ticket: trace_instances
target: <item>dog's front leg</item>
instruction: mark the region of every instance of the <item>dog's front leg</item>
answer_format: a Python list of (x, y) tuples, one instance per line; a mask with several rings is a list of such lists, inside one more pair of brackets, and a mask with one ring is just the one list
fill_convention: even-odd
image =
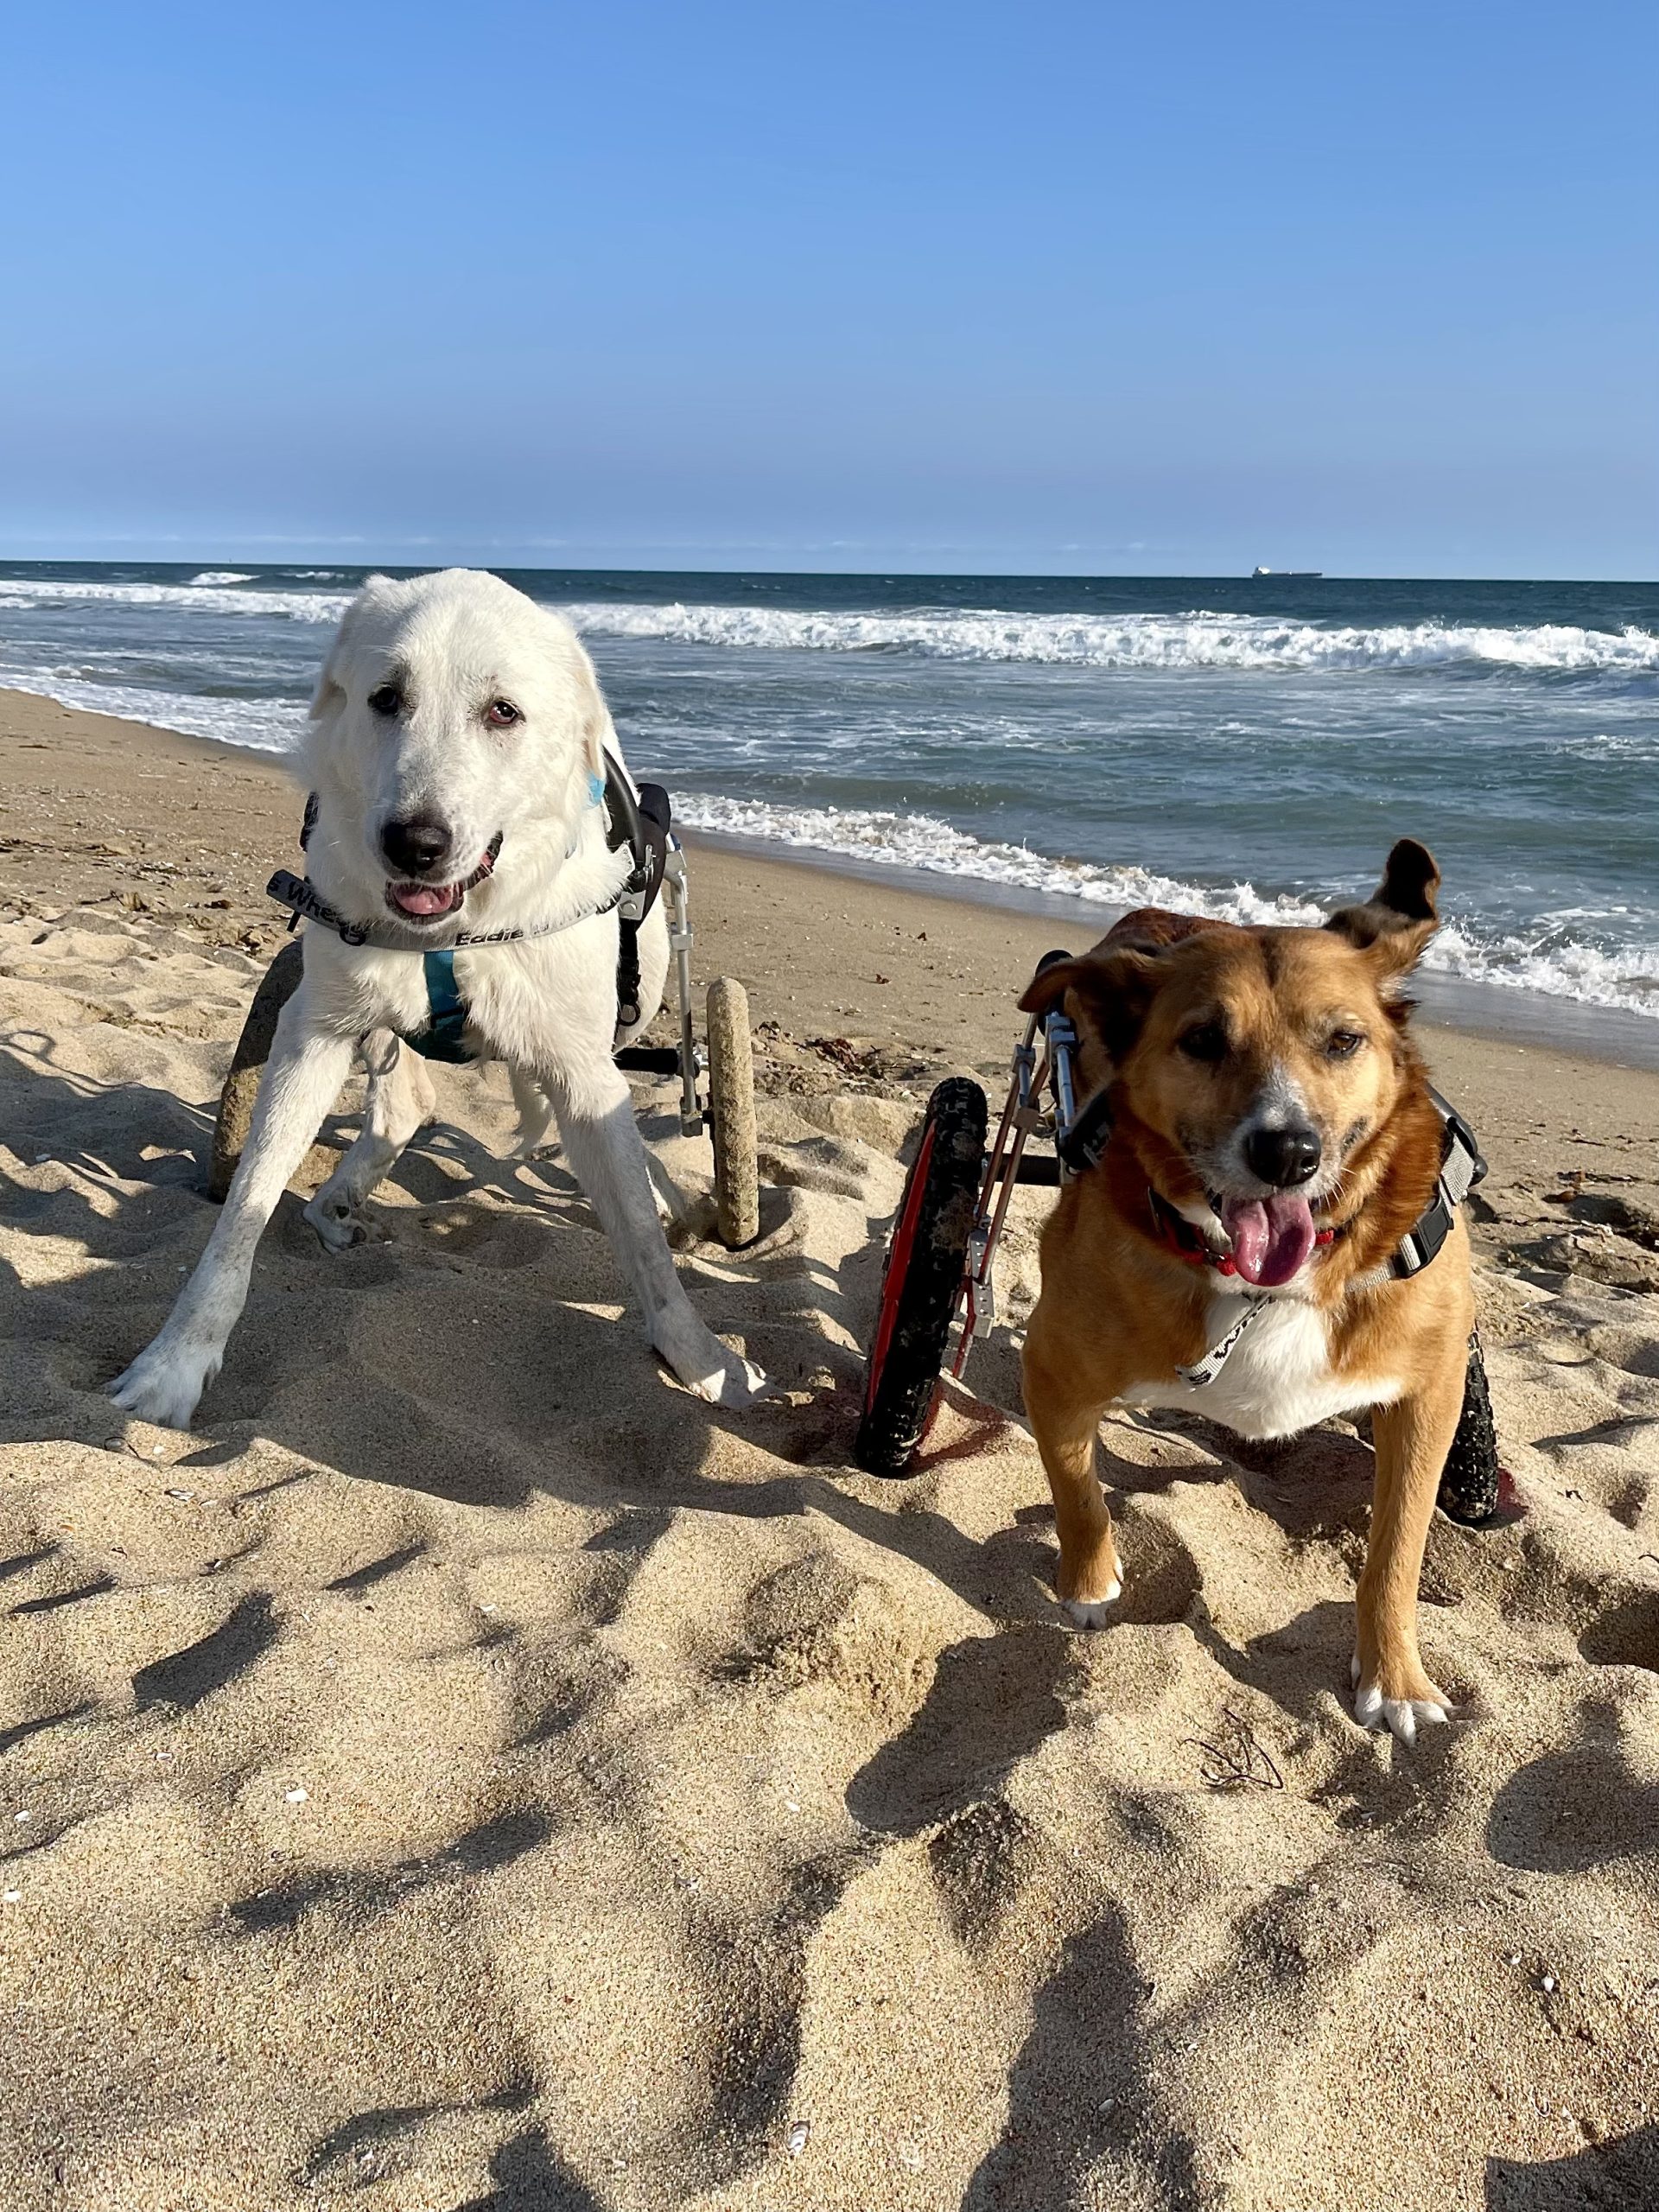
[(1081, 1627), (1103, 1626), (1121, 1590), (1121, 1569), (1110, 1516), (1096, 1471), (1096, 1440), (1101, 1418), (1118, 1391), (1104, 1387), (1077, 1348), (1057, 1342), (1039, 1301), (1030, 1323), (1021, 1359), (1025, 1403), (1053, 1496), (1060, 1554), (1056, 1587), (1065, 1609)]
[(1357, 1639), (1353, 1667), (1357, 1718), (1368, 1728), (1385, 1724), (1404, 1744), (1414, 1744), (1419, 1726), (1446, 1721), (1449, 1702), (1422, 1668), (1417, 1641), (1417, 1604), (1425, 1546), (1444, 1464), (1458, 1426), (1464, 1385), (1463, 1338), (1456, 1337), (1457, 1357), (1418, 1394), (1373, 1411), (1376, 1477), (1370, 1541), (1357, 1592)]
[(364, 1205), (416, 1135), (436, 1116), (435, 1091), (423, 1060), (391, 1030), (377, 1030), (363, 1040), (359, 1048), (369, 1077), (361, 1130), (336, 1169), (303, 1211), (327, 1249), (339, 1253), (364, 1240), (368, 1233), (363, 1217)]
[(518, 1158), (529, 1160), (556, 1141), (552, 1104), (538, 1081), (514, 1064), (509, 1064), (509, 1078), (519, 1125), (512, 1150)]
[(758, 1368), (727, 1349), (694, 1313), (673, 1267), (653, 1198), (646, 1157), (625, 1078), (607, 1061), (603, 1069), (580, 1079), (549, 1071), (546, 1080), (568, 1159), (643, 1305), (650, 1342), (684, 1386), (712, 1402), (744, 1404), (766, 1390), (766, 1378)]
[(163, 1425), (187, 1428), (203, 1390), (219, 1370), (228, 1336), (244, 1306), (254, 1252), (260, 1236), (292, 1173), (299, 1166), (349, 1071), (354, 1039), (315, 1031), (308, 1021), (303, 983), (280, 1017), (241, 1162), (203, 1254), (158, 1336), (109, 1388), (124, 1411)]

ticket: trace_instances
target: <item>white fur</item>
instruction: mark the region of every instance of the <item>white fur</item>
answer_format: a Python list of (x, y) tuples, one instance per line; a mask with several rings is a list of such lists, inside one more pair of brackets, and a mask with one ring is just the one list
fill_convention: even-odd
[[(456, 952), (455, 978), (470, 1009), (468, 1043), (511, 1067), (527, 1147), (541, 1141), (556, 1116), (565, 1154), (632, 1282), (652, 1344), (686, 1386), (714, 1402), (744, 1402), (766, 1387), (758, 1370), (721, 1345), (690, 1308), (666, 1248), (626, 1080), (615, 1065), (617, 916), (592, 914), (626, 874), (627, 859), (611, 851), (589, 783), (616, 741), (590, 662), (569, 625), (490, 575), (454, 569), (402, 582), (372, 577), (345, 614), (315, 697), (302, 769), (321, 804), (307, 863), (320, 894), (341, 914), (394, 927), (378, 838), (387, 821), (431, 813), (453, 830), (457, 880), (470, 874), (498, 832), (503, 840), (495, 872), (467, 895), (460, 928), (471, 931), (534, 929), (582, 914), (571, 928), (523, 943)], [(316, 925), (306, 928), (303, 980), (279, 1021), (243, 1159), (207, 1249), (161, 1333), (110, 1388), (125, 1411), (170, 1426), (187, 1427), (245, 1303), (255, 1248), (263, 1228), (334, 1103), (359, 1044), (370, 1065), (371, 1091), (362, 1134), (306, 1213), (331, 1249), (359, 1240), (361, 1205), (435, 1106), (424, 1067), (392, 1033), (413, 1033), (428, 1016), (421, 952), (453, 935), (453, 925), (410, 933), (409, 951), (352, 946)], [(640, 932), (642, 1027), (657, 1011), (668, 965), (667, 924), (659, 901)], [(396, 670), (407, 680), (406, 712), (377, 716), (366, 699)], [(488, 728), (482, 712), (498, 695), (513, 701), (524, 720), (508, 730)]]
[(1370, 1731), (1384, 1726), (1408, 1747), (1414, 1745), (1419, 1726), (1448, 1724), (1447, 1710), (1437, 1703), (1425, 1700), (1386, 1699), (1375, 1683), (1360, 1686), (1355, 1699), (1355, 1716), (1362, 1726)]
[[(1247, 1437), (1265, 1440), (1294, 1434), (1335, 1414), (1395, 1402), (1404, 1385), (1393, 1378), (1356, 1382), (1337, 1377), (1332, 1367), (1326, 1317), (1305, 1300), (1281, 1295), (1269, 1300), (1235, 1345), (1218, 1376), (1206, 1386), (1179, 1380), (1136, 1384), (1124, 1394), (1125, 1402), (1138, 1406), (1174, 1408), (1199, 1412)], [(1205, 1344), (1218, 1344), (1243, 1315), (1247, 1294), (1217, 1288), (1210, 1297)]]
[(1376, 1683), (1361, 1681), (1361, 1662), (1356, 1655), (1351, 1663), (1351, 1677), (1356, 1687), (1355, 1714), (1361, 1726), (1370, 1731), (1383, 1726), (1409, 1748), (1414, 1745), (1419, 1726), (1449, 1724), (1447, 1708), (1431, 1700), (1386, 1699)]
[(1122, 1581), (1115, 1579), (1103, 1597), (1096, 1600), (1069, 1599), (1061, 1601), (1065, 1611), (1077, 1626), (1086, 1629), (1102, 1628), (1107, 1625), (1110, 1617), (1110, 1609), (1121, 1594)]

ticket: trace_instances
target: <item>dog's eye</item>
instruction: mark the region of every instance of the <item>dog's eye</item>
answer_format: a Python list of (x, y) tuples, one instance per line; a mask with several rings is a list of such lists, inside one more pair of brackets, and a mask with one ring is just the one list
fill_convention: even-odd
[(522, 713), (511, 701), (498, 697), (490, 702), (486, 711), (485, 720), (489, 726), (498, 728), (512, 727), (523, 720)]
[(1338, 1029), (1326, 1040), (1325, 1049), (1327, 1057), (1335, 1059), (1344, 1059), (1352, 1057), (1365, 1041), (1363, 1033), (1347, 1029)]
[(1211, 1021), (1199, 1025), (1186, 1032), (1179, 1039), (1179, 1049), (1189, 1057), (1200, 1062), (1215, 1063), (1224, 1058), (1229, 1050), (1225, 1029), (1220, 1022)]
[(403, 696), (397, 685), (388, 683), (379, 686), (368, 696), (368, 703), (372, 710), (378, 715), (389, 718), (399, 715), (403, 707)]

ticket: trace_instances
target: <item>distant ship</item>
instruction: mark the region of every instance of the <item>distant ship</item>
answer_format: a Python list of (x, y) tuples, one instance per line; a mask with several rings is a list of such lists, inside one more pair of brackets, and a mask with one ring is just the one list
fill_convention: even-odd
[(1268, 579), (1300, 581), (1322, 579), (1322, 571), (1310, 571), (1276, 570), (1258, 565), (1252, 572), (1252, 580)]

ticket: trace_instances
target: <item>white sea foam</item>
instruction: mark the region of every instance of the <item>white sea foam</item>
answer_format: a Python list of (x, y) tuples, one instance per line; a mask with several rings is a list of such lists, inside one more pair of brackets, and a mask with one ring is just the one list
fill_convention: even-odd
[(52, 670), (9, 669), (0, 664), (0, 687), (19, 690), (118, 719), (145, 722), (237, 747), (279, 753), (291, 752), (306, 726), (308, 713), (304, 704), (272, 699), (245, 700), (177, 693), (65, 677)]
[[(676, 795), (676, 818), (688, 828), (747, 836), (877, 863), (1072, 898), (1119, 912), (1150, 904), (1247, 925), (1283, 925), (1320, 922), (1326, 910), (1296, 896), (1261, 893), (1248, 882), (1200, 887), (1133, 865), (1103, 866), (1078, 860), (1051, 858), (1024, 847), (981, 841), (943, 821), (923, 814), (772, 805), (764, 802), (700, 794)], [(1566, 938), (1558, 915), (1543, 918), (1534, 937), (1481, 933), (1470, 924), (1449, 920), (1430, 946), (1424, 965), (1450, 975), (1659, 1017), (1659, 950), (1624, 949), (1614, 954)]]
[(201, 579), (188, 584), (108, 582), (98, 580), (0, 577), (0, 607), (20, 608), (53, 604), (103, 602), (135, 607), (157, 607), (219, 614), (257, 615), (316, 623), (332, 623), (340, 620), (353, 594), (228, 588), (223, 577), (212, 583)]
[(1497, 984), (1659, 1018), (1659, 948), (1626, 946), (1611, 954), (1593, 944), (1564, 940), (1559, 931), (1540, 930), (1531, 938), (1512, 933), (1482, 935), (1468, 925), (1451, 920), (1441, 928), (1425, 955), (1425, 967), (1470, 980)]
[(1024, 614), (985, 611), (824, 612), (725, 606), (578, 603), (562, 609), (584, 634), (760, 650), (831, 652), (907, 651), (944, 660), (1071, 664), (1110, 669), (1274, 671), (1470, 667), (1541, 673), (1659, 673), (1659, 635), (1630, 626), (1616, 633), (1564, 625), (1503, 626), (1430, 622), (1371, 627), (1339, 626), (1198, 610), (1180, 614)]
[[(757, 651), (855, 652), (906, 651), (944, 661), (1025, 663), (1148, 671), (1213, 670), (1277, 671), (1466, 667), (1536, 674), (1659, 674), (1659, 635), (1631, 626), (1615, 632), (1567, 625), (1488, 626), (1433, 622), (1364, 627), (1196, 610), (1179, 614), (1014, 613), (989, 609), (870, 613), (672, 603), (568, 604), (562, 609), (584, 634)], [(176, 607), (209, 613), (333, 623), (350, 603), (351, 592), (240, 588), (243, 572), (206, 570), (188, 583), (120, 582), (93, 579), (0, 578), (0, 607), (77, 601)]]
[(1659, 727), (1649, 727), (1646, 729), (1617, 734), (1600, 732), (1582, 734), (1570, 734), (1545, 741), (1544, 749), (1551, 755), (1579, 759), (1592, 763), (1608, 763), (1618, 766), (1659, 764)]
[(855, 858), (1070, 897), (1116, 910), (1157, 904), (1243, 924), (1293, 924), (1322, 920), (1322, 911), (1300, 899), (1264, 896), (1245, 883), (1206, 891), (1134, 865), (1103, 867), (1077, 860), (1056, 860), (1022, 847), (982, 841), (927, 814), (772, 805), (764, 802), (711, 796), (676, 794), (675, 817), (690, 828), (747, 836)]

